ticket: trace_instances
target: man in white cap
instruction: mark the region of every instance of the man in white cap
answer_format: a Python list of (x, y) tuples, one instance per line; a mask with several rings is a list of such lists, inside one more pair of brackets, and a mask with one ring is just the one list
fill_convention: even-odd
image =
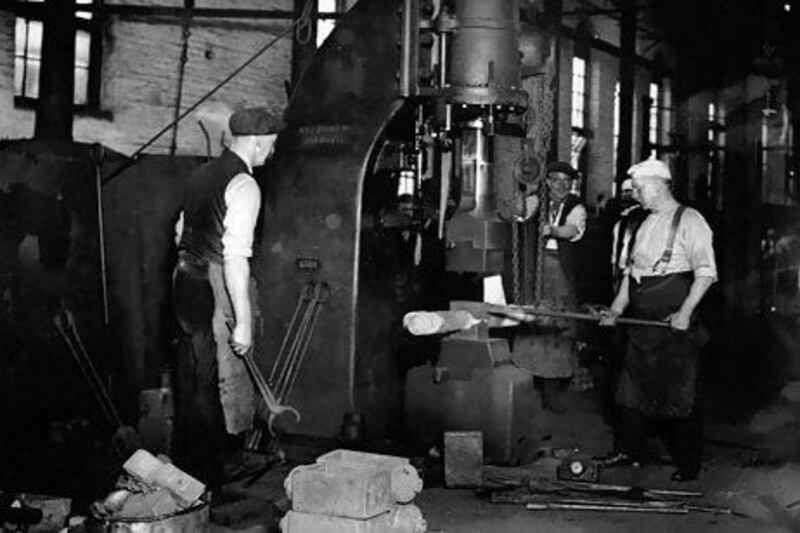
[(222, 481), (224, 467), (241, 461), (242, 438), (233, 438), (252, 427), (255, 406), (251, 381), (241, 356), (251, 349), (253, 342), (253, 305), (250, 294), (250, 264), (255, 227), (261, 200), (260, 190), (252, 174), (254, 168), (262, 165), (273, 152), (277, 134), (283, 127), (283, 120), (264, 109), (252, 108), (235, 112), (230, 118), (231, 145), (219, 157), (197, 169), (187, 180), (182, 211), (176, 229), (178, 259), (173, 278), (173, 306), (183, 334), (177, 362), (177, 457), (179, 465), (214, 487)]
[(620, 196), (621, 210), (619, 214), (619, 218), (614, 225), (612, 232), (613, 241), (611, 257), (612, 271), (612, 281), (615, 292), (619, 287), (623, 273), (629, 262), (631, 248), (635, 240), (635, 235), (639, 226), (646, 216), (647, 212), (638, 200), (633, 187), (632, 178), (626, 178), (620, 186)]
[(664, 432), (666, 443), (677, 466), (672, 478), (675, 482), (696, 479), (701, 465), (702, 429), (697, 411), (696, 394), (699, 346), (693, 334), (693, 313), (708, 289), (717, 278), (711, 228), (696, 210), (682, 206), (674, 199), (670, 188), (671, 174), (665, 162), (650, 158), (631, 167), (629, 171), (635, 193), (642, 204), (650, 213), (638, 229), (630, 260), (613, 303), (601, 320), (601, 325), (613, 325), (622, 313), (635, 318), (666, 321), (670, 327), (630, 327), (628, 333), (628, 344), (615, 400), (620, 408), (619, 449), (605, 460), (606, 467), (637, 464), (645, 457), (644, 446), (646, 422), (656, 422)]

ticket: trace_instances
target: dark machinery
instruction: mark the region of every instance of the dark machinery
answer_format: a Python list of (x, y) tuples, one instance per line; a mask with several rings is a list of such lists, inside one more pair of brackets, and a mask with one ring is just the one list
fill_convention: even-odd
[[(403, 338), (402, 314), (412, 308), (440, 308), (451, 300), (481, 296), (462, 293), (484, 274), (506, 271), (511, 238), (509, 221), (515, 216), (515, 196), (533, 194), (541, 165), (523, 152), (528, 94), (521, 87), (521, 70), (535, 71), (544, 59), (540, 41), (519, 18), (535, 4), (518, 0), (361, 0), (341, 19), (303, 75), (291, 97), (286, 116), (289, 127), (279, 138), (267, 184), (272, 201), (265, 218), (260, 265), (260, 302), (268, 336), (258, 352), (258, 362), (268, 367), (281, 348), (281, 335), (291, 321), (292, 310), (308, 283), (325, 283), (331, 291), (309, 343), (303, 370), (287, 402), (300, 410), (302, 422), (280, 421), (289, 432), (336, 436), (345, 413), (362, 414), (368, 436), (386, 436), (399, 429), (403, 418), (403, 382), (407, 368), (424, 361), (432, 348)], [(514, 165), (522, 166), (526, 179), (520, 180)]]

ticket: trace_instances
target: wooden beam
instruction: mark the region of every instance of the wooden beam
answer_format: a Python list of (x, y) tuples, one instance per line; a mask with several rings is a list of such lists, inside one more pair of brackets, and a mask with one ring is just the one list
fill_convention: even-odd
[[(76, 11), (99, 12), (109, 15), (132, 16), (183, 17), (186, 12), (183, 7), (167, 6), (157, 6), (130, 4), (99, 4), (85, 5), (81, 4), (76, 7)], [(192, 8), (191, 13), (194, 18), (233, 18), (256, 19), (291, 20), (296, 17), (295, 10), (257, 9), (196, 8)], [(21, 15), (30, 14), (35, 15), (40, 18), (45, 7), (43, 3), (33, 3), (7, 0), (0, 3), (0, 10), (12, 11)], [(325, 13), (320, 15), (320, 18), (333, 19), (340, 18), (345, 13)]]

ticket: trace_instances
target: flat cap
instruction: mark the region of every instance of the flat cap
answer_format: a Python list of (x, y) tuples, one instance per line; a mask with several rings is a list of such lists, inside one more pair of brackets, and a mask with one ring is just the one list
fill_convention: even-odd
[(633, 185), (632, 180), (631, 178), (627, 178), (622, 182), (621, 187), (621, 191), (632, 191), (633, 189)]
[(672, 178), (671, 173), (667, 164), (660, 160), (654, 158), (650, 158), (631, 166), (627, 173), (633, 178), (640, 177), (654, 177), (666, 180), (671, 180)]
[(562, 161), (548, 163), (547, 168), (547, 174), (550, 174), (552, 172), (558, 172), (563, 173), (569, 176), (570, 178), (575, 180), (580, 179), (580, 175), (577, 170), (573, 168), (570, 164)]
[(263, 108), (247, 108), (236, 111), (232, 114), (229, 120), (229, 128), (232, 135), (238, 136), (275, 134), (282, 130), (285, 125), (283, 119)]

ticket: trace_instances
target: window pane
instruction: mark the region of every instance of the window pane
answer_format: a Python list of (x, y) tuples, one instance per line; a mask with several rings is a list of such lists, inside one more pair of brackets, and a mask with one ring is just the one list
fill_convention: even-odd
[(617, 156), (620, 132), (620, 83), (616, 81), (614, 95), (613, 140), (612, 164), (615, 173), (616, 172)]
[(333, 13), (337, 11), (337, 4), (336, 0), (318, 0), (318, 13)]
[(43, 28), (41, 21), (35, 21), (33, 20), (28, 22), (27, 58), (37, 59), (37, 60), (41, 58), (41, 48)]
[(572, 111), (571, 126), (578, 128), (584, 128), (584, 110), (586, 94), (585, 87), (585, 80), (586, 62), (583, 58), (577, 57), (573, 57), (572, 65), (573, 69), (572, 74), (572, 84), (571, 107)]
[(17, 57), (14, 64), (14, 96), (20, 96), (23, 94), (23, 90), (24, 68), (25, 64), (24, 59)]
[(74, 99), (74, 103), (80, 105), (87, 103), (88, 85), (88, 68), (83, 68), (76, 66), (75, 68)]
[[(92, 17), (92, 12), (86, 11), (77, 11), (75, 15), (79, 18), (90, 20)], [(77, 0), (76, 3), (80, 5), (81, 4), (87, 5), (88, 4), (92, 4), (94, 0)]]
[(24, 57), (25, 51), (25, 46), (27, 26), (25, 19), (17, 17), (15, 25), (15, 55), (18, 57)]
[(32, 98), (37, 98), (39, 93), (39, 81), (40, 61), (37, 59), (29, 59), (26, 63), (26, 74), (24, 96)]
[(659, 123), (659, 97), (660, 89), (658, 85), (652, 82), (649, 86), (649, 96), (651, 100), (649, 118), (650, 123), (649, 126), (649, 142), (656, 145), (658, 141)]
[(83, 67), (88, 68), (90, 55), (90, 35), (88, 32), (81, 30), (76, 31), (75, 50), (75, 65), (78, 67)]
[(319, 20), (317, 24), (317, 47), (321, 46), (322, 44), (332, 31), (336, 23), (332, 20)]

